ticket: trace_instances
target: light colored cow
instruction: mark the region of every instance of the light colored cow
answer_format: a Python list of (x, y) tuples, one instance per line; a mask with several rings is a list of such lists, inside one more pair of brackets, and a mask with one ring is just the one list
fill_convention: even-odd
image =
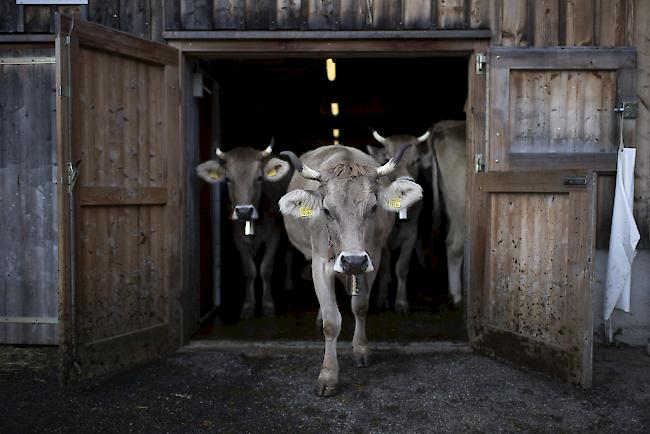
[(263, 152), (249, 147), (239, 147), (227, 152), (216, 151), (217, 160), (209, 160), (197, 166), (197, 174), (208, 183), (226, 182), (228, 192), (233, 209), (231, 216), (235, 229), (233, 233), (234, 241), (241, 257), (246, 283), (245, 299), (240, 312), (240, 318), (247, 319), (253, 318), (255, 310), (255, 295), (254, 284), (257, 273), (257, 267), (254, 258), (261, 245), (265, 246), (264, 254), (259, 269), (263, 284), (262, 307), (265, 316), (274, 316), (275, 306), (272, 296), (271, 281), (274, 260), (282, 231), (279, 210), (277, 204), (279, 199), (286, 191), (291, 167), (287, 162), (271, 156), (272, 143)]
[[(377, 304), (381, 308), (389, 306), (388, 297), (388, 284), (390, 280), (390, 252), (399, 249), (399, 255), (395, 267), (395, 272), (398, 282), (394, 307), (397, 314), (407, 314), (409, 310), (406, 288), (409, 270), (410, 259), (417, 241), (419, 216), (422, 209), (422, 202), (417, 202), (408, 211), (408, 215), (402, 215), (397, 221), (389, 239), (388, 248), (381, 266)], [(391, 175), (391, 179), (406, 179), (417, 180), (421, 172), (425, 170), (431, 170), (432, 160), (432, 153), (430, 145), (427, 140), (430, 135), (429, 131), (418, 137), (407, 135), (395, 135), (387, 137), (381, 136), (377, 131), (373, 130), (373, 136), (382, 147), (367, 146), (368, 151), (380, 163), (387, 161), (389, 156), (394, 154), (404, 145), (411, 145), (405, 153), (399, 166)]]
[(312, 277), (322, 316), (325, 341), (325, 354), (316, 386), (316, 393), (321, 396), (329, 396), (335, 393), (338, 380), (338, 366), (336, 352), (337, 339), (341, 328), (341, 317), (336, 301), (334, 283), (335, 277), (341, 279), (351, 297), (352, 310), (355, 317), (355, 329), (352, 344), (356, 366), (368, 366), (369, 348), (365, 327), (370, 291), (380, 263), (382, 247), (386, 244), (394, 222), (394, 213), (407, 209), (422, 198), (422, 188), (412, 180), (402, 179), (391, 182), (388, 177), (396, 168), (406, 148), (401, 150), (387, 163), (379, 168), (374, 158), (356, 149), (337, 145), (318, 148), (303, 155), (301, 161), (294, 153), (284, 152), (292, 161), (296, 171), (289, 185), (288, 192), (279, 202), (289, 240), (312, 263)]
[[(445, 242), (446, 246), (448, 269), (448, 289), (455, 305), (459, 304), (462, 298), (463, 289), (462, 280), (463, 248), (466, 231), (465, 214), (466, 183), (467, 171), (466, 129), (465, 121), (445, 120), (434, 125), (430, 141), (434, 150), (435, 160), (433, 181), (434, 201), (434, 211), (444, 209), (447, 220), (447, 232)], [(439, 202), (441, 194), (444, 205)]]

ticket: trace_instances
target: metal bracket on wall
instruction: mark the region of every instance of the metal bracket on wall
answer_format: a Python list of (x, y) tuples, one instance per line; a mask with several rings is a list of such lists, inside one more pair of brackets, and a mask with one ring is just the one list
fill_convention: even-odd
[(73, 162), (68, 162), (66, 166), (66, 170), (64, 175), (61, 179), (61, 183), (68, 186), (68, 193), (72, 194), (75, 185), (78, 177), (79, 171), (78, 167), (81, 161), (80, 159), (76, 164), (71, 163)]
[(476, 65), (476, 74), (481, 75), (485, 73), (487, 62), (487, 57), (485, 53), (476, 53), (476, 59), (475, 57)]
[(483, 154), (479, 153), (475, 155), (474, 163), (475, 161), (475, 171), (476, 173), (480, 173), (485, 171), (485, 162)]
[(0, 59), (0, 65), (19, 65), (42, 64), (56, 64), (56, 57), (5, 57)]
[(617, 113), (623, 113), (623, 119), (636, 119), (638, 115), (638, 103), (636, 102), (623, 101), (620, 106), (618, 106), (613, 110)]
[(58, 324), (58, 317), (9, 317), (5, 316), (0, 318), (0, 324), (6, 323), (7, 324)]

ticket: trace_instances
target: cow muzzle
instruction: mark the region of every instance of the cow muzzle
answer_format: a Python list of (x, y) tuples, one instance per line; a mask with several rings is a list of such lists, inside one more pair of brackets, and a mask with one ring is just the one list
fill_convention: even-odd
[(353, 252), (343, 251), (338, 256), (333, 267), (334, 272), (356, 275), (373, 271), (374, 267), (370, 256), (365, 252)]
[(240, 220), (249, 221), (258, 220), (259, 216), (255, 206), (251, 205), (236, 205), (233, 212), (232, 217), (233, 220)]

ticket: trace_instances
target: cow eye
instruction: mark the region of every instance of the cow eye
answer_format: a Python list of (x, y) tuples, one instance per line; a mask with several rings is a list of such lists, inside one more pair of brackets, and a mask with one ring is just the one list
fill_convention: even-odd
[(231, 178), (227, 176), (226, 175), (225, 180), (227, 183), (231, 183)]
[(257, 178), (257, 182), (262, 182), (263, 178), (262, 174), (261, 176), (260, 174)]
[(371, 208), (370, 213), (371, 215), (375, 213), (377, 209), (377, 204), (374, 204)]
[(331, 220), (333, 217), (331, 213), (327, 208), (323, 208), (323, 211), (326, 217)]

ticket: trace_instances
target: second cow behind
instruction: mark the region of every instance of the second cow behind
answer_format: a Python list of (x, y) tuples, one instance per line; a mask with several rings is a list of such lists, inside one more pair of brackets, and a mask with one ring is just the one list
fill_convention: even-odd
[(263, 284), (262, 307), (265, 316), (274, 316), (275, 308), (271, 288), (271, 279), (274, 260), (282, 232), (282, 223), (277, 204), (279, 199), (286, 191), (291, 170), (289, 163), (271, 156), (273, 142), (263, 151), (247, 147), (238, 147), (224, 153), (217, 147), (215, 160), (209, 160), (197, 166), (197, 174), (205, 181), (212, 184), (225, 181), (232, 206), (232, 213), (230, 217), (234, 225), (233, 235), (235, 244), (240, 254), (246, 282), (245, 298), (240, 313), (240, 318), (247, 319), (253, 318), (255, 310), (255, 295), (254, 284), (257, 274), (257, 267), (254, 259), (261, 246), (265, 246), (264, 254), (259, 269)]

